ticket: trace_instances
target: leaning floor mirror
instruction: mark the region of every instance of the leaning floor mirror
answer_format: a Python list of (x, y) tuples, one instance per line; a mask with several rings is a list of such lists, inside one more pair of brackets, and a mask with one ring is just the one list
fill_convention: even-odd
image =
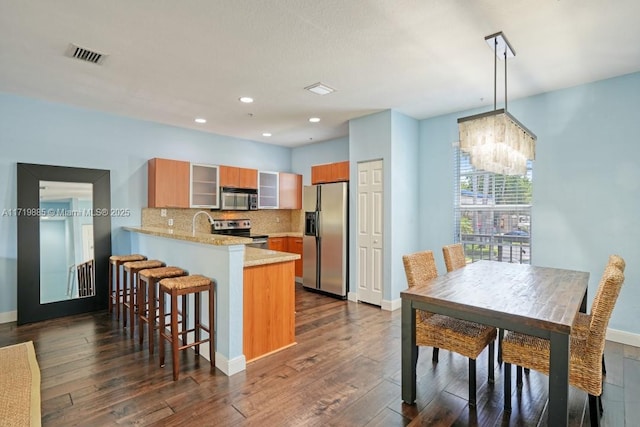
[(22, 324), (106, 308), (108, 288), (107, 278), (108, 259), (111, 249), (110, 196), (110, 175), (108, 170), (79, 168), (18, 163), (18, 204), (16, 212), (18, 220), (18, 324)]

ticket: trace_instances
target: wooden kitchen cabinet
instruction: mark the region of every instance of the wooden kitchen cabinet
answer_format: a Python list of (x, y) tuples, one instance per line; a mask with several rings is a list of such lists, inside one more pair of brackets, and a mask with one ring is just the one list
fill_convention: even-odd
[(153, 208), (189, 208), (189, 196), (190, 162), (157, 158), (153, 158), (148, 161), (148, 207)]
[(302, 175), (297, 174), (280, 172), (279, 175), (279, 209), (302, 209)]
[(299, 254), (301, 259), (295, 260), (295, 277), (302, 277), (303, 263), (302, 265), (303, 247), (303, 237), (287, 237), (287, 252)]
[(268, 239), (268, 248), (271, 250), (286, 252), (288, 251), (287, 242), (287, 238), (285, 237), (271, 237), (269, 238)]
[(238, 180), (238, 172), (237, 168), (228, 166), (220, 165), (219, 170), (220, 186), (225, 187), (235, 187)]
[(340, 182), (349, 181), (349, 161), (342, 161), (344, 162), (331, 163), (331, 176), (333, 180), (332, 182)]
[(286, 237), (270, 237), (268, 240), (268, 249), (278, 251), (300, 254), (300, 259), (295, 260), (295, 277), (302, 277), (302, 272), (303, 266), (302, 262), (303, 248), (303, 241), (302, 237), (293, 237), (290, 236)]
[(311, 167), (311, 183), (315, 185), (316, 184), (325, 183), (330, 182), (331, 172), (330, 165), (327, 164), (323, 165), (315, 165)]
[(339, 162), (312, 166), (311, 171), (311, 183), (316, 184), (349, 181), (349, 161)]
[(248, 267), (244, 267), (243, 276), (243, 352), (247, 360), (250, 361), (295, 344), (295, 289), (294, 266), (293, 260), (279, 263)]
[(258, 171), (254, 169), (220, 165), (219, 167), (220, 179), (220, 186), (225, 187), (252, 189), (258, 189)]
[(239, 183), (241, 188), (248, 188), (257, 190), (258, 186), (258, 180), (257, 176), (258, 176), (258, 169), (243, 168), (239, 168)]

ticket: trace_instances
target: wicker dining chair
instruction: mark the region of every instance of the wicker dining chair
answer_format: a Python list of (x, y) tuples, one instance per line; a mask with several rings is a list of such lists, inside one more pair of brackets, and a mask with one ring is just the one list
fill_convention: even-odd
[[(584, 340), (588, 334), (591, 321), (591, 314), (583, 313), (578, 313), (574, 322), (571, 333), (576, 337)], [(612, 266), (618, 268), (624, 273), (626, 263), (622, 257), (614, 254), (609, 256), (607, 267)], [(592, 305), (598, 304), (599, 299), (596, 294)], [(599, 294), (601, 291), (600, 286), (597, 291)], [(592, 311), (593, 313), (593, 306)]]
[[(571, 331), (571, 335), (579, 339), (586, 339), (589, 333), (591, 320), (591, 314), (578, 312), (574, 321)], [(612, 266), (618, 268), (624, 273), (626, 264), (624, 259), (618, 255), (613, 254), (609, 256), (607, 267)], [(522, 384), (522, 367), (517, 367), (517, 379), (516, 383), (519, 388)], [(501, 344), (502, 338), (499, 333), (498, 358), (501, 363)], [(602, 371), (603, 375), (606, 375), (606, 370), (605, 357), (603, 353), (602, 358)], [(600, 298), (594, 298), (594, 303), (595, 305)], [(597, 292), (601, 292), (599, 287)], [(528, 373), (527, 369), (524, 373)]]
[[(419, 282), (429, 280), (438, 276), (437, 269), (432, 251), (424, 251), (404, 256), (403, 257), (404, 268), (409, 288)], [(416, 310), (416, 324), (417, 330), (422, 323), (426, 321), (428, 317), (433, 316), (433, 313), (428, 312), (421, 310)], [(439, 351), (438, 347), (433, 347), (432, 362), (438, 362), (438, 355)], [(417, 334), (417, 346), (428, 346), (425, 344), (421, 344), (419, 337), (423, 334)]]
[[(448, 272), (464, 267), (466, 264), (466, 259), (464, 253), (464, 249), (462, 244), (450, 244), (452, 245), (447, 245), (442, 248), (445, 265)], [(434, 360), (437, 361), (438, 348), (434, 348)]]
[(454, 244), (447, 245), (442, 248), (445, 265), (448, 273), (449, 272), (466, 266), (466, 260), (462, 243), (458, 243)]
[[(463, 246), (461, 243), (447, 245), (442, 248), (445, 263), (448, 273), (459, 268), (465, 267), (467, 264)], [(498, 355), (497, 360), (500, 365), (502, 362), (502, 347), (501, 343), (504, 336), (504, 329), (498, 329)], [(522, 376), (522, 372), (520, 368), (518, 371), (518, 377), (521, 381)]]
[[(576, 337), (584, 340), (588, 334), (592, 315), (585, 313), (578, 313), (572, 326), (571, 334)], [(624, 273), (626, 265), (625, 260), (620, 256), (612, 253), (609, 257), (608, 266), (612, 266), (617, 268)], [(606, 375), (606, 369), (605, 360), (603, 354), (602, 363), (602, 369), (603, 375)], [(600, 299), (597, 296), (594, 298), (593, 305), (597, 304)], [(599, 287), (597, 293), (601, 292)], [(593, 313), (593, 306), (592, 311)]]
[[(598, 426), (602, 408), (601, 399), (603, 379), (601, 362), (605, 344), (606, 331), (610, 317), (624, 280), (624, 273), (617, 267), (608, 265), (605, 269), (593, 304), (589, 331), (585, 338), (579, 338), (574, 335), (570, 336), (569, 383), (574, 386), (587, 392), (589, 397), (589, 407), (591, 426)], [(508, 412), (511, 408), (511, 389), (510, 384), (511, 364), (530, 368), (548, 375), (549, 370), (550, 345), (549, 340), (513, 332), (508, 332), (503, 341), (504, 383), (504, 409)]]
[[(490, 384), (494, 384), (494, 368), (493, 364), (494, 350), (494, 343), (496, 336), (496, 329), (492, 327), (458, 319), (443, 315), (430, 313), (420, 310), (416, 310), (416, 345), (445, 349), (463, 355), (469, 359), (469, 406), (476, 406), (476, 368), (475, 361), (484, 348), (489, 346), (488, 380)], [(410, 288), (434, 278), (438, 275), (433, 252), (429, 250), (403, 256), (403, 261), (408, 284)]]

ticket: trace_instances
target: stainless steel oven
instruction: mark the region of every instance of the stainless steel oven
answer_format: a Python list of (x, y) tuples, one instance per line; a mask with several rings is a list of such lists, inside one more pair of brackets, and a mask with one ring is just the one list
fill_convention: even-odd
[(251, 244), (247, 244), (246, 246), (258, 248), (263, 249), (268, 249), (268, 236), (255, 236), (251, 237), (253, 241)]
[(230, 235), (235, 236), (251, 238), (253, 242), (246, 245), (248, 246), (263, 249), (268, 249), (268, 235), (256, 234), (251, 233), (251, 223), (250, 219), (214, 219), (211, 227), (211, 232), (214, 234)]

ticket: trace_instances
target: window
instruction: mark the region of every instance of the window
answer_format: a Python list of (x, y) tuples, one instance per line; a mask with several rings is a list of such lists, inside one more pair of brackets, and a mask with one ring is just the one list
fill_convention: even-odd
[(527, 172), (525, 176), (510, 176), (475, 170), (469, 160), (469, 155), (458, 149), (456, 153), (455, 210), (455, 241), (463, 243), (467, 259), (473, 261), (482, 259), (516, 263), (531, 264), (531, 208), (533, 177), (531, 160), (527, 165)]

